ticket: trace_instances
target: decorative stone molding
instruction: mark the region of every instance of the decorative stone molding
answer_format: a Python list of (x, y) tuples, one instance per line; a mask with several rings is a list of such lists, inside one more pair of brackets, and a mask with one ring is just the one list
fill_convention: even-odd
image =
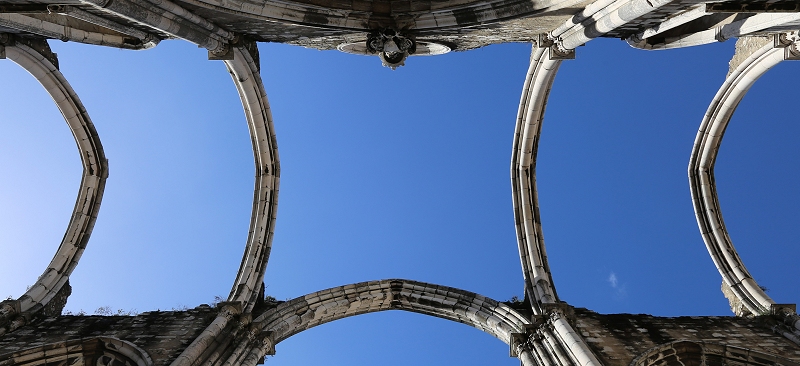
[(394, 70), (398, 67), (404, 66), (406, 58), (410, 56), (431, 56), (444, 54), (450, 52), (450, 47), (437, 43), (426, 41), (417, 41), (415, 37), (411, 35), (391, 29), (383, 29), (370, 32), (365, 40), (357, 42), (353, 42), (340, 44), (337, 48), (339, 51), (352, 54), (377, 56), (381, 59), (383, 66), (388, 67)]

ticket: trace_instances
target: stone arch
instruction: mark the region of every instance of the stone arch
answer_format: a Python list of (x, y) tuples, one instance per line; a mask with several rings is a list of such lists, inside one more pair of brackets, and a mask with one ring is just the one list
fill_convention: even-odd
[(523, 89), (516, 123), (511, 166), (512, 195), (516, 230), (524, 280), (527, 305), (535, 316), (550, 319), (551, 326), (541, 327), (538, 331), (517, 336), (512, 347), (525, 365), (560, 363), (587, 365), (600, 365), (599, 361), (582, 338), (566, 320), (564, 305), (558, 298), (547, 259), (539, 210), (535, 171), (538, 147), (547, 100), (562, 59), (554, 55), (556, 50), (539, 41), (533, 48), (530, 65)]
[(401, 310), (428, 315), (466, 324), (488, 333), (506, 343), (510, 343), (512, 333), (524, 332), (525, 327), (531, 323), (525, 316), (505, 304), (478, 294), (450, 287), (400, 279), (389, 279), (352, 284), (328, 289), (303, 296), (281, 303), (258, 317), (254, 322), (263, 332), (269, 332), (272, 344), (276, 344), (298, 333), (316, 326), (344, 318), (369, 313), (391, 310)]
[[(531, 326), (529, 319), (507, 305), (474, 293), (449, 287), (399, 279), (388, 279), (378, 281), (364, 282), (323, 290), (287, 301), (267, 304), (268, 309), (251, 322), (247, 321), (248, 330), (245, 338), (227, 358), (223, 364), (220, 360), (208, 364), (221, 365), (254, 365), (267, 354), (274, 354), (276, 344), (296, 334), (319, 325), (352, 316), (388, 310), (401, 310), (433, 316), (466, 324), (484, 331), (513, 346), (514, 339)], [(196, 356), (187, 350), (171, 366), (191, 365)], [(520, 354), (514, 353), (527, 366), (534, 366), (529, 349)]]
[(0, 365), (5, 366), (114, 366), (153, 366), (153, 361), (145, 351), (130, 342), (110, 337), (95, 337), (52, 343), (30, 348), (16, 352), (0, 355)]
[(628, 366), (716, 366), (731, 365), (754, 366), (800, 366), (798, 363), (774, 354), (766, 353), (744, 348), (721, 344), (698, 341), (680, 340), (657, 346), (646, 351), (634, 359)]
[(5, 51), (6, 57), (18, 64), (35, 77), (43, 86), (56, 104), (74, 137), (79, 151), (83, 170), (77, 200), (68, 227), (54, 257), (43, 273), (24, 295), (14, 301), (0, 303), (0, 334), (22, 324), (27, 321), (18, 317), (9, 325), (3, 325), (17, 314), (22, 314), (26, 317), (41, 310), (56, 299), (60, 302), (50, 312), (59, 313), (69, 294), (68, 278), (77, 265), (90, 237), (100, 206), (108, 173), (108, 166), (98, 134), (89, 116), (77, 95), (57, 68), (57, 60), (44, 39), (16, 39), (6, 34)]
[(234, 59), (225, 62), (235, 85), (243, 106), (251, 138), (255, 163), (255, 183), (253, 205), (247, 243), (240, 267), (228, 301), (241, 302), (245, 312), (250, 312), (255, 305), (256, 300), (262, 291), (263, 279), (271, 249), (277, 211), (277, 204), (279, 185), (280, 165), (271, 112), (260, 74), (258, 50), (255, 42), (246, 42), (247, 46), (233, 47)]
[(718, 198), (713, 169), (725, 130), (738, 104), (756, 80), (772, 67), (796, 53), (799, 41), (789, 41), (776, 35), (775, 42), (770, 42), (758, 49), (732, 70), (712, 101), (702, 121), (694, 143), (688, 169), (690, 188), (696, 217), (702, 237), (715, 265), (723, 278), (723, 291), (731, 303), (731, 307), (735, 314), (740, 316), (765, 314), (773, 310), (775, 303), (758, 285), (745, 267), (734, 247), (724, 223)]
[(201, 359), (208, 343), (214, 342), (236, 315), (251, 313), (258, 302), (263, 302), (264, 294), (263, 280), (270, 254), (276, 218), (280, 171), (280, 165), (275, 134), (269, 104), (260, 74), (259, 55), (256, 42), (242, 39), (239, 45), (231, 49), (234, 58), (225, 62), (241, 100), (251, 139), (255, 164), (255, 181), (254, 196), (248, 237), (240, 266), (227, 301), (236, 306), (226, 306), (215, 319), (170, 365), (176, 366), (193, 365)]
[(538, 148), (545, 109), (551, 88), (562, 60), (552, 60), (548, 54), (549, 48), (533, 47), (531, 63), (526, 78), (519, 107), (512, 152), (511, 173), (512, 195), (516, 230), (525, 286), (525, 293), (531, 302), (534, 312), (542, 314), (541, 304), (558, 302), (558, 298), (547, 259), (542, 231), (535, 171)]

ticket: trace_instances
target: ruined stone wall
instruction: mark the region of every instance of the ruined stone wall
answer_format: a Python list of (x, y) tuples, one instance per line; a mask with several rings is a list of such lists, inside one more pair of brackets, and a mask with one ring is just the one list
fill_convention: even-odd
[(576, 327), (593, 351), (606, 366), (627, 366), (638, 356), (655, 347), (675, 341), (684, 340), (746, 348), (755, 351), (771, 354), (796, 361), (800, 361), (800, 347), (770, 329), (780, 319), (770, 316), (752, 318), (713, 316), (658, 317), (642, 314), (599, 314), (586, 309), (576, 308)]
[(80, 316), (70, 315), (45, 318), (22, 327), (0, 339), (0, 356), (50, 344), (71, 340), (103, 336), (117, 338), (132, 343), (148, 353), (155, 365), (167, 365), (179, 355), (211, 322), (217, 314), (216, 310), (205, 304), (197, 308), (185, 311), (146, 312), (135, 316)]

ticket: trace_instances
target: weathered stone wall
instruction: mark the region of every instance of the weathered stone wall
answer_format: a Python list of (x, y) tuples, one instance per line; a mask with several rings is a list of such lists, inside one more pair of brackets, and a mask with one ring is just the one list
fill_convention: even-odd
[(800, 347), (780, 335), (774, 333), (771, 329), (772, 325), (779, 320), (771, 316), (763, 316), (754, 318), (705, 316), (659, 317), (642, 314), (599, 314), (586, 309), (576, 308), (576, 327), (593, 351), (606, 366), (627, 366), (635, 358), (651, 348), (678, 340), (686, 340), (727, 345), (745, 348), (755, 351), (772, 354), (796, 361), (800, 361)]
[(155, 365), (167, 365), (176, 358), (211, 322), (217, 314), (216, 310), (206, 305), (185, 311), (158, 311), (143, 313), (136, 316), (74, 316), (70, 315), (47, 318), (22, 327), (0, 338), (0, 356), (48, 344), (78, 339), (103, 336), (116, 338), (131, 342), (148, 353)]
[[(737, 40), (735, 47), (735, 53), (729, 63), (729, 69), (728, 76), (749, 56), (762, 47), (772, 42), (772, 37), (764, 36), (749, 36), (745, 37), (742, 37)], [(723, 285), (723, 293), (725, 291)]]

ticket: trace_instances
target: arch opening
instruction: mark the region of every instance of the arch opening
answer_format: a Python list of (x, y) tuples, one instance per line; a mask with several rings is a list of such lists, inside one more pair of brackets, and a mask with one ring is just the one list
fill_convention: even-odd
[(18, 106), (34, 103), (37, 108), (4, 108), (0, 116), (0, 166), (3, 172), (0, 176), (0, 215), (0, 252), (6, 261), (0, 268), (0, 301), (10, 298), (15, 299), (23, 295), (47, 266), (63, 237), (75, 204), (75, 192), (80, 186), (82, 168), (72, 135), (57, 107), (44, 88), (24, 69), (10, 60), (0, 60), (0, 71), (5, 85), (15, 86), (0, 88), (0, 98), (5, 106)]
[[(387, 311), (346, 318), (319, 326), (291, 337), (277, 345), (275, 354), (266, 363), (287, 364), (313, 364), (321, 362), (331, 364), (367, 364), (378, 363), (388, 366), (398, 366), (411, 364), (428, 365), (431, 359), (445, 358), (455, 364), (473, 366), (492, 364), (511, 366), (519, 366), (519, 360), (511, 357), (503, 357), (508, 351), (508, 345), (476, 329), (468, 329), (465, 325), (405, 311)], [(322, 340), (336, 352), (309, 352), (308, 345)], [(415, 350), (409, 353), (399, 353), (401, 349)]]
[(179, 310), (213, 302), (215, 296), (225, 297), (241, 258), (240, 248), (245, 240), (252, 196), (252, 151), (239, 100), (222, 63), (207, 60), (207, 52), (185, 42), (167, 42), (147, 52), (133, 52), (71, 43), (55, 43), (54, 48), (62, 59), (63, 68), (83, 81), (80, 91), (101, 133), (111, 165), (109, 182), (100, 219), (92, 237), (92, 246), (71, 278), (75, 290), (66, 308), (73, 313), (103, 314), (97, 310), (105, 308), (112, 312), (133, 313), (150, 310)]
[[(697, 132), (696, 120), (705, 111), (709, 94), (714, 94), (725, 71), (718, 65), (727, 63), (732, 43), (713, 45), (717, 50), (690, 49), (662, 54), (642, 52), (610, 40), (599, 39), (579, 49), (577, 60), (563, 62), (550, 97), (537, 164), (537, 177), (544, 235), (553, 276), (562, 300), (603, 313), (646, 313), (655, 315), (726, 314), (726, 307), (713, 292), (720, 287), (713, 268), (707, 268), (706, 251), (699, 242), (686, 189), (685, 172), (687, 143)], [(655, 111), (651, 102), (670, 99), (682, 107)], [(647, 90), (636, 103), (619, 98), (635, 90)], [(693, 80), (691, 91), (677, 88), (675, 80)], [(701, 269), (702, 275), (679, 270), (683, 265)], [(693, 301), (682, 301), (674, 295), (692, 292)], [(627, 71), (623, 73), (608, 70), (610, 62)], [(659, 273), (651, 277), (640, 273)], [(708, 69), (720, 71), (709, 75)]]
[[(776, 92), (779, 85), (790, 87), (800, 82), (796, 62), (782, 62), (761, 77), (742, 100), (725, 131), (724, 143), (719, 150), (719, 155), (714, 167), (714, 172), (720, 204), (727, 229), (739, 255), (758, 284), (765, 289), (766, 294), (779, 303), (793, 303), (798, 301), (796, 290), (800, 285), (800, 278), (777, 268), (792, 268), (794, 264), (792, 257), (783, 253), (791, 253), (796, 247), (794, 242), (785, 238), (794, 237), (800, 214), (800, 195), (796, 189), (796, 183), (800, 177), (800, 157), (794, 148), (797, 144), (798, 129), (797, 120), (791, 111), (784, 108), (768, 108), (767, 105), (783, 106), (795, 103), (789, 94)], [(763, 162), (779, 162), (777, 166)]]

